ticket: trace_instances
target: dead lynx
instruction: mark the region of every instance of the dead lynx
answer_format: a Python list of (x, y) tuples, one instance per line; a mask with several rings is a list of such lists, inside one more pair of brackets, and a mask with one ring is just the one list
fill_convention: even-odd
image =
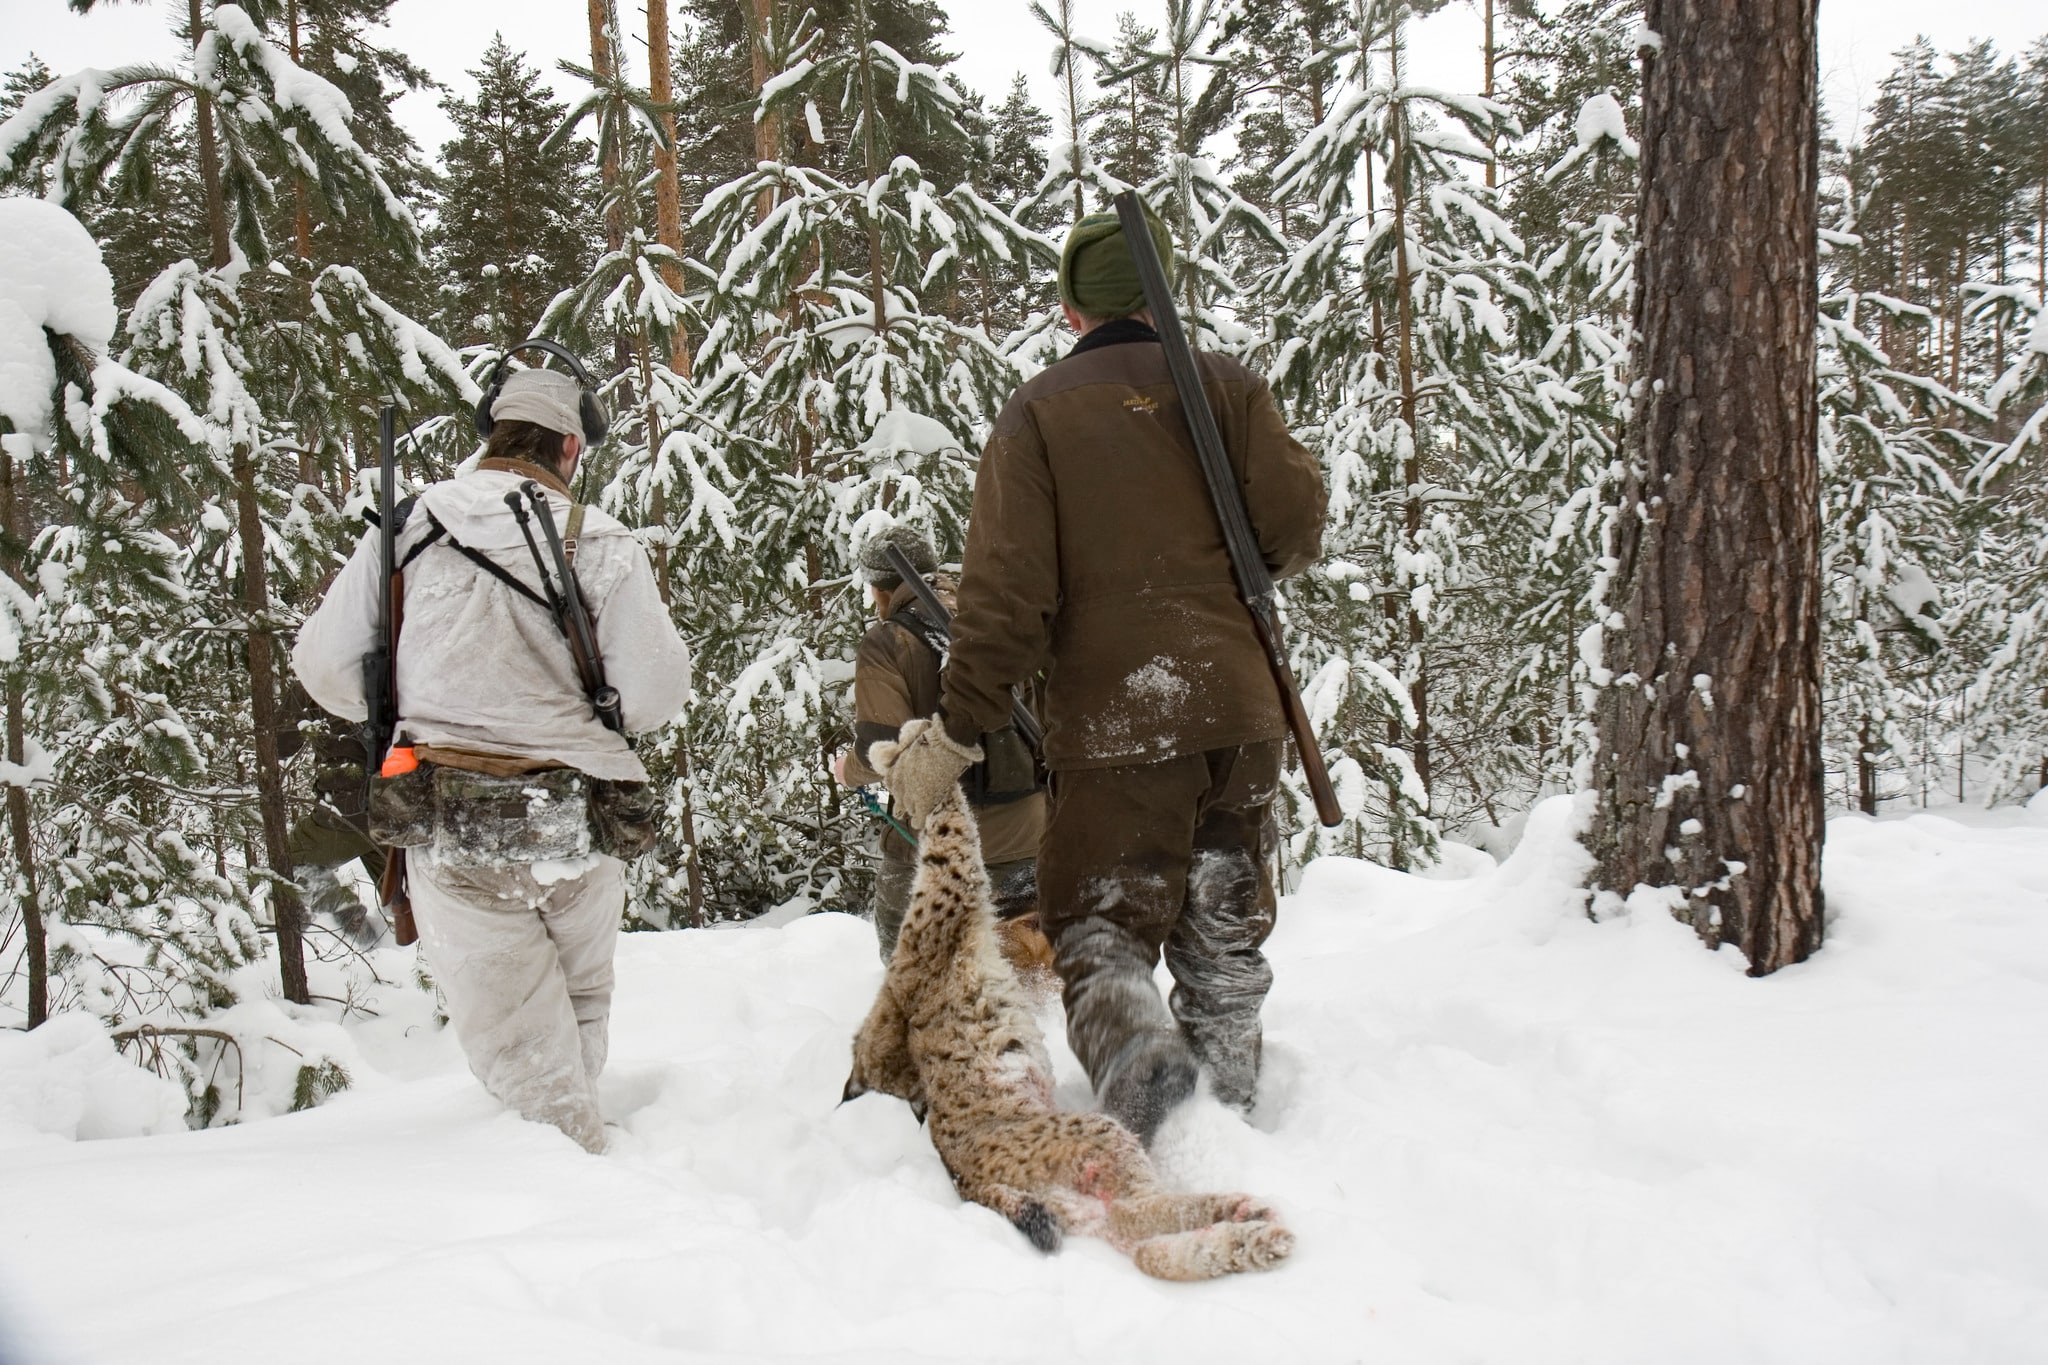
[(1104, 1237), (1154, 1278), (1189, 1281), (1273, 1266), (1289, 1254), (1294, 1240), (1267, 1206), (1243, 1194), (1176, 1194), (1162, 1189), (1139, 1139), (1105, 1114), (1060, 1111), (1054, 1107), (1052, 1066), (1023, 988), (997, 946), (992, 906), (975, 824), (957, 790), (929, 816), (919, 840), (920, 864), (905, 921), (877, 1001), (855, 1039), (847, 1099), (874, 1089), (904, 1098), (924, 1113), (935, 1146), (963, 1197), (1002, 1213), (1042, 1251), (1054, 1252), (1067, 1232)]

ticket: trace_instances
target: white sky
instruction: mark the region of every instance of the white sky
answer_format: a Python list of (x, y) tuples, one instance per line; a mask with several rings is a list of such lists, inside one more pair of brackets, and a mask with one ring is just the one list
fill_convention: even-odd
[[(1943, 50), (1959, 49), (1972, 39), (1991, 37), (2004, 52), (2017, 53), (2048, 30), (2048, 7), (2036, 0), (1825, 0), (1820, 4), (1821, 68), (1824, 95), (1839, 130), (1857, 122), (1890, 64), (1891, 53), (1924, 32)], [(494, 28), (552, 77), (556, 58), (588, 61), (586, 6), (579, 0), (502, 0), (489, 6), (450, 0), (400, 0), (393, 8), (392, 43), (463, 95), (474, 89), (464, 70), (476, 62)], [(63, 0), (0, 0), (7, 17), (0, 39), (0, 69), (14, 69), (33, 51), (60, 72), (88, 65), (107, 67), (171, 55), (169, 3), (102, 3), (90, 15), (74, 15)], [(1055, 96), (1048, 70), (1050, 39), (1029, 15), (1025, 0), (944, 0), (952, 19), (951, 47), (962, 55), (955, 68), (966, 82), (998, 102), (1019, 70), (1032, 81), (1036, 102), (1050, 111)], [(1456, 0), (1446, 9), (1413, 32), (1413, 79), (1449, 89), (1474, 90), (1480, 85), (1479, 24), (1475, 0)], [(1082, 0), (1082, 30), (1107, 41), (1114, 34), (1116, 13), (1130, 8), (1158, 27), (1164, 0)], [(401, 117), (431, 155), (449, 131), (433, 95), (412, 95), (400, 102)], [(639, 23), (641, 4), (627, 0), (627, 22)]]

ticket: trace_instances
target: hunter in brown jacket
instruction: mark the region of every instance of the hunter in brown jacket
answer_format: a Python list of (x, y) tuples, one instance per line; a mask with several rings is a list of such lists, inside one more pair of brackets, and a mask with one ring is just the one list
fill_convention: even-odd
[[(941, 724), (907, 726), (892, 785), (917, 822), (974, 753), (974, 737), (1002, 721), (1009, 686), (1042, 674), (1053, 811), (1038, 861), (1041, 916), (1063, 982), (1069, 1037), (1104, 1107), (1149, 1141), (1165, 1114), (1193, 1092), (1199, 1060), (1218, 1099), (1249, 1112), (1258, 1074), (1261, 1005), (1272, 979), (1261, 949), (1275, 917), (1273, 802), (1287, 727), (1273, 679), (1234, 581), (1226, 545), (1116, 217), (1100, 214), (1076, 225), (1064, 250), (1059, 283), (1068, 321), (1082, 337), (1069, 355), (1020, 388), (998, 418), (977, 475), (951, 652), (942, 690)], [(1277, 578), (1300, 572), (1318, 558), (1327, 499), (1316, 460), (1288, 434), (1267, 385), (1232, 358), (1203, 354), (1199, 368), (1265, 560)], [(1162, 950), (1176, 983), (1169, 1012), (1151, 979)], [(1171, 270), (1171, 241), (1155, 226), (1161, 256)]]
[[(950, 585), (937, 577), (937, 554), (929, 541), (911, 525), (898, 522), (871, 537), (863, 546), (858, 562), (876, 602), (878, 621), (864, 635), (855, 663), (855, 742), (833, 765), (834, 776), (853, 787), (882, 786), (882, 779), (867, 763), (873, 744), (896, 740), (905, 722), (934, 714), (939, 706), (942, 652), (910, 586), (885, 558), (885, 547), (894, 544), (927, 579), (950, 608), (956, 599)], [(977, 823), (1000, 921), (1030, 921), (1001, 936), (1006, 948), (1037, 933), (1035, 861), (1047, 818), (1047, 799), (1033, 772), (1021, 789), (988, 797), (985, 784), (967, 783)], [(905, 915), (917, 864), (917, 847), (891, 827), (881, 834), (881, 863), (876, 876), (874, 914), (882, 960), (890, 960)], [(1022, 971), (1046, 951), (1036, 946), (1011, 953)], [(1010, 721), (1006, 701), (1002, 723)]]

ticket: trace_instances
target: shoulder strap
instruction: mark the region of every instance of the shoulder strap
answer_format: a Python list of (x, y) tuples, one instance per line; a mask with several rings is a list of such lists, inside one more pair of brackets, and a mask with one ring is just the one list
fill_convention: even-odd
[(554, 615), (554, 608), (543, 596), (487, 556), (460, 542), (428, 511), (424, 512), (432, 527), (429, 536), (407, 556), (407, 562), (430, 544), (440, 542), (461, 554), (482, 570), (516, 592)]
[(584, 504), (572, 502), (563, 536), (563, 548), (565, 561), (573, 567), (586, 509)]
[(907, 603), (890, 615), (890, 622), (909, 632), (935, 654), (943, 665), (949, 656), (950, 642), (947, 633), (915, 609), (914, 604)]

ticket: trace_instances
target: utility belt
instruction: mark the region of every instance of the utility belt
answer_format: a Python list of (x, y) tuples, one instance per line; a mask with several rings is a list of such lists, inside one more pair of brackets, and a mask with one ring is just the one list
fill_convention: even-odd
[(368, 826), (373, 841), (391, 848), (432, 848), (434, 860), (450, 867), (505, 867), (547, 861), (572, 861), (598, 852), (628, 861), (655, 849), (659, 800), (648, 782), (603, 780), (558, 764), (428, 746), (415, 746), (418, 765), (411, 772), (371, 779)]

